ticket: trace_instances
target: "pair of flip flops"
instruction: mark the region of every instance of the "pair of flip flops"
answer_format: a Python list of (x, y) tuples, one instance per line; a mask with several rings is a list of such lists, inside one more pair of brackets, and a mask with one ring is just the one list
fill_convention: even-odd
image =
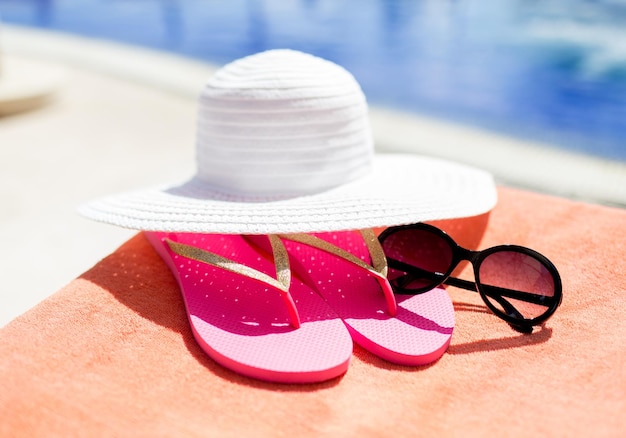
[(307, 383), (332, 379), (346, 372), (352, 355), (353, 341), (372, 353), (390, 362), (410, 366), (423, 365), (438, 359), (445, 351), (450, 341), (454, 324), (454, 310), (448, 294), (440, 288), (421, 295), (395, 297), (386, 279), (386, 261), (375, 235), (371, 230), (310, 234), (297, 234), (253, 236), (182, 233), (146, 232), (147, 238), (175, 275), (181, 289), (193, 334), (204, 351), (219, 364), (243, 375), (272, 382)]

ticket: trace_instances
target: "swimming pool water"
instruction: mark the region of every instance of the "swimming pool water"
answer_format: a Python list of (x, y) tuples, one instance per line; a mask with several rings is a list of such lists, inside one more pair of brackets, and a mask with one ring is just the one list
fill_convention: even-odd
[(527, 139), (547, 142), (562, 148), (626, 162), (626, 3), (621, 1), (547, 0), (539, 2), (516, 0), (468, 0), (461, 2), (434, 0), (9, 0), (0, 0), (0, 15), (5, 22), (112, 40), (169, 51), (219, 64), (266, 49), (289, 47), (322, 56), (346, 67), (359, 81), (371, 104), (383, 105), (489, 129)]

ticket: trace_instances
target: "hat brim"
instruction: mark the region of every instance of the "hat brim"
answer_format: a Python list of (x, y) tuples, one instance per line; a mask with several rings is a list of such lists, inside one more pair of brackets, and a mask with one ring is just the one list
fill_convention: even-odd
[(46, 103), (53, 95), (61, 84), (63, 76), (63, 69), (38, 62), (14, 57), (3, 56), (0, 77), (0, 116), (15, 114), (36, 108)]
[(345, 185), (320, 193), (289, 199), (266, 202), (239, 202), (227, 199), (196, 178), (182, 185), (163, 189), (157, 188), (106, 197), (81, 206), (78, 211), (88, 218), (115, 225), (138, 230), (180, 232), (239, 234), (262, 234), (336, 231), (390, 226), (432, 220), (474, 216), (492, 210), (498, 197), (492, 176), (484, 171), (444, 160), (404, 154), (381, 154), (375, 156), (371, 174)]

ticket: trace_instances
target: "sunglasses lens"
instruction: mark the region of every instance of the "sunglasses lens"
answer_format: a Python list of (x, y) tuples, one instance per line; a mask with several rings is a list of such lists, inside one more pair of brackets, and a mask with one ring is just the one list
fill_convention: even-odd
[(546, 313), (554, 302), (555, 288), (555, 281), (550, 269), (539, 260), (531, 255), (515, 251), (499, 251), (491, 254), (484, 259), (479, 268), (480, 281), (484, 294), (496, 312), (519, 319), (534, 319)]
[[(412, 228), (405, 228), (397, 231), (389, 235), (382, 243), (383, 250), (389, 261), (388, 279), (397, 291), (404, 291), (408, 293), (414, 293), (430, 289), (440, 284), (451, 265), (453, 256), (452, 249), (446, 240), (440, 235), (426, 229)], [(412, 269), (402, 269), (395, 261), (400, 262), (406, 265), (410, 265)]]

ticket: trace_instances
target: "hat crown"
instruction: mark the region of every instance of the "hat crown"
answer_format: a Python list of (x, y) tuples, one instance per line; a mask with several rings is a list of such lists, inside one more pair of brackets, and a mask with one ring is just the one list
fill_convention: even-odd
[(317, 193), (343, 185), (367, 174), (371, 169), (374, 150), (365, 96), (354, 77), (340, 66), (317, 57), (292, 50), (271, 50), (240, 59), (221, 68), (209, 80), (200, 97), (196, 148), (197, 158), (197, 178), (211, 186), (213, 190), (233, 199), (246, 201), (284, 199)]

